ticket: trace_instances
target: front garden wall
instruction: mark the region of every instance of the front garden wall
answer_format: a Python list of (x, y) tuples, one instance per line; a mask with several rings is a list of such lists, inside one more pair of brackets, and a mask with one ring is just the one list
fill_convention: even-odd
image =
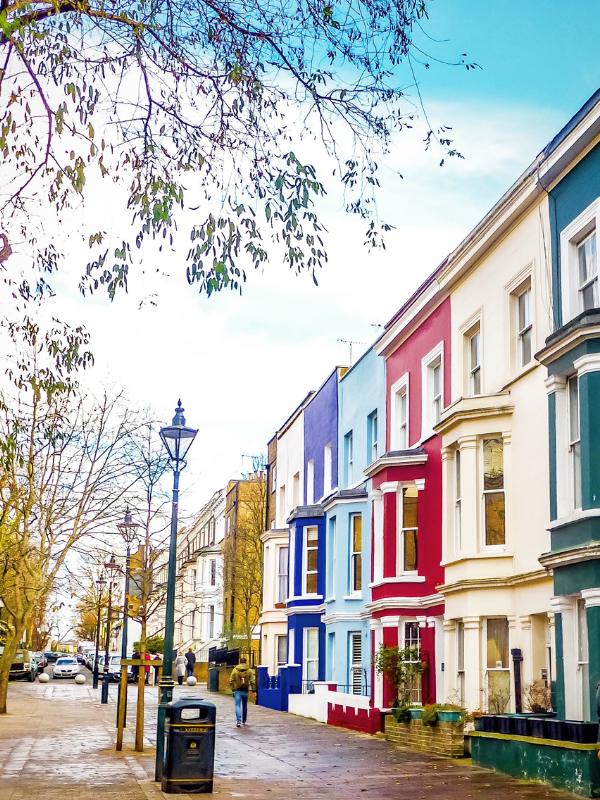
[(453, 758), (460, 758), (464, 756), (464, 730), (462, 724), (455, 724), (438, 721), (435, 726), (424, 725), (422, 721), (418, 719), (413, 720), (409, 723), (398, 723), (391, 714), (386, 714), (385, 719), (385, 738), (395, 745), (410, 749), (428, 752), (438, 755)]
[(515, 777), (541, 781), (586, 797), (600, 797), (600, 762), (598, 758), (600, 744), (580, 744), (571, 742), (475, 731), (471, 733), (471, 751), (474, 764), (508, 774)]

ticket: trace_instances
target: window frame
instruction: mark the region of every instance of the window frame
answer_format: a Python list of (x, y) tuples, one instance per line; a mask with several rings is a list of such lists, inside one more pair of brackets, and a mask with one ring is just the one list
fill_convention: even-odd
[[(597, 241), (597, 231), (595, 227), (583, 239), (576, 244), (578, 274), (577, 283), (578, 308), (580, 313), (597, 308), (599, 303), (598, 282), (598, 264)], [(594, 271), (587, 276), (585, 281), (582, 283), (581, 274), (580, 251), (585, 244), (594, 238), (594, 248), (595, 256)], [(590, 308), (585, 308), (585, 291), (590, 287), (592, 288), (593, 300), (594, 302)]]
[(378, 457), (378, 409), (374, 409), (367, 417), (367, 463), (374, 463)]
[[(502, 433), (490, 433), (481, 436), (480, 445), (480, 470), (481, 492), (481, 546), (483, 550), (490, 551), (506, 550), (507, 542), (506, 505), (506, 484), (505, 445), (504, 438)], [(486, 494), (497, 494), (502, 492), (504, 511), (504, 539), (503, 543), (495, 544), (487, 544)], [(485, 441), (501, 440), (502, 448), (502, 489), (485, 489)]]
[[(473, 397), (482, 395), (482, 378), (481, 355), (481, 327), (479, 323), (466, 335), (467, 352), (469, 361), (468, 364), (469, 369), (468, 382), (469, 396)], [(475, 364), (473, 362), (473, 349), (472, 344), (475, 339), (477, 340), (476, 352), (477, 360)]]
[(453, 464), (454, 466), (453, 472), (454, 476), (454, 544), (456, 553), (462, 553), (462, 491), (461, 468), (461, 452), (458, 446), (455, 451)]
[[(518, 369), (523, 369), (530, 365), (533, 360), (534, 343), (533, 338), (533, 316), (532, 312), (533, 296), (531, 281), (527, 280), (523, 286), (523, 284), (514, 292), (517, 345), (517, 363)], [(520, 312), (520, 303), (522, 298), (528, 295), (528, 303), (527, 303), (529, 315), (528, 323), (521, 327)], [(527, 361), (524, 360), (524, 343), (526, 334), (529, 334), (529, 357)]]
[[(288, 634), (275, 634), (275, 660), (277, 667), (283, 666), (288, 663)], [(285, 641), (285, 658), (281, 661), (279, 650), (281, 641)]]
[[(362, 586), (363, 582), (362, 577), (362, 513), (358, 512), (349, 515), (349, 592), (351, 595), (358, 596), (362, 595)], [(360, 520), (360, 533), (361, 543), (360, 550), (355, 550), (355, 521)], [(359, 567), (360, 586), (356, 587), (357, 569), (357, 564)]]
[[(413, 577), (418, 576), (419, 525), (418, 511), (419, 495), (419, 490), (416, 484), (412, 484), (408, 483), (401, 486), (396, 495), (396, 577)], [(404, 492), (410, 489), (416, 490), (417, 512), (417, 527), (405, 527), (404, 522)], [(416, 565), (415, 570), (407, 570), (404, 557), (405, 545), (405, 534), (410, 531), (415, 533), (415, 543)]]
[[(560, 231), (560, 273), (562, 326), (568, 322), (584, 310), (580, 302), (580, 289), (578, 248), (591, 234), (596, 233), (596, 278), (599, 274), (598, 266), (598, 236), (600, 229), (600, 196), (591, 203), (573, 220)], [(600, 303), (598, 283), (597, 282), (595, 302)]]
[[(288, 544), (283, 544), (276, 547), (276, 563), (277, 567), (276, 580), (276, 603), (286, 603), (288, 598), (289, 584), (289, 548)], [(285, 557), (286, 561), (285, 566), (285, 572), (281, 572), (281, 557), (284, 550), (286, 554)], [(282, 585), (282, 579), (286, 580)], [(282, 587), (283, 589), (283, 597), (282, 594)]]
[[(390, 388), (391, 427), (390, 438), (390, 450), (407, 450), (410, 446), (409, 439), (410, 401), (409, 387), (410, 385), (409, 373), (405, 372)], [(401, 413), (401, 398), (405, 398), (404, 407), (404, 418)]]
[[(438, 424), (445, 409), (444, 400), (445, 377), (444, 360), (444, 341), (442, 340), (427, 354), (421, 360), (422, 378), (422, 409), (421, 442), (434, 435), (434, 427)], [(439, 366), (439, 393), (434, 395), (434, 370)], [(439, 400), (439, 419), (436, 419), (435, 408)]]
[[(304, 683), (313, 683), (319, 679), (319, 652), (320, 648), (319, 633), (319, 627), (304, 627), (303, 644), (302, 674)], [(309, 659), (308, 654), (308, 647), (309, 635), (315, 632), (317, 648), (316, 656)], [(316, 665), (316, 677), (308, 677), (308, 668), (309, 662)]]
[(313, 505), (315, 502), (315, 458), (307, 460), (306, 475), (306, 505)]
[(333, 487), (333, 446), (331, 442), (329, 442), (324, 445), (323, 452), (323, 496), (325, 497), (332, 491)]
[[(362, 695), (363, 683), (363, 652), (362, 631), (350, 631), (348, 634), (348, 693), (355, 695)], [(354, 645), (354, 641), (359, 641), (360, 660), (356, 661), (354, 657), (355, 650)]]
[(344, 435), (344, 479), (346, 487), (351, 486), (353, 482), (353, 458), (354, 452), (353, 431), (352, 429)]
[[(318, 596), (318, 567), (319, 545), (318, 539), (319, 535), (319, 531), (318, 526), (312, 525), (308, 525), (303, 528), (303, 565), (302, 596)], [(316, 567), (313, 571), (308, 569), (309, 551), (316, 551), (317, 559)], [(315, 592), (308, 591), (308, 577), (315, 574)], [(310, 531), (316, 531), (316, 544), (309, 547), (308, 536)]]
[[(571, 510), (581, 510), (582, 506), (581, 465), (581, 429), (579, 380), (579, 376), (576, 374), (571, 376), (567, 380), (567, 387), (568, 439), (569, 461), (569, 498)], [(576, 386), (577, 412), (577, 437), (573, 439), (573, 402), (571, 386)], [(580, 495), (577, 499), (577, 493)], [(576, 501), (579, 499), (579, 505)]]

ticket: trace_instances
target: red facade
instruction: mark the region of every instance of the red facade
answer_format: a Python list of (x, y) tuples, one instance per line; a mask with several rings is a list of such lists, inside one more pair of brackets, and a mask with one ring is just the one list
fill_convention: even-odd
[[(377, 576), (375, 563), (376, 541), (372, 542), (373, 559), (371, 573), (372, 589), (371, 616), (376, 628), (378, 619), (381, 627), (378, 641), (391, 646), (404, 646), (405, 622), (418, 623), (421, 658), (427, 665), (422, 678), (421, 701), (425, 703), (436, 701), (436, 639), (441, 645), (442, 635), (443, 603), (436, 587), (443, 582), (442, 553), (442, 475), (440, 438), (434, 434), (422, 439), (423, 375), (423, 359), (443, 342), (441, 351), (442, 375), (442, 407), (450, 404), (450, 300), (447, 298), (421, 321), (416, 323), (410, 335), (403, 339), (400, 331), (398, 345), (386, 349), (387, 425), (387, 454), (378, 462), (377, 472), (371, 472), (373, 490), (380, 490), (383, 522), (378, 531), (373, 527), (373, 537), (382, 536), (382, 562)], [(398, 549), (402, 545), (398, 533), (398, 492), (411, 485), (418, 488), (417, 500), (418, 536), (416, 575), (398, 575)], [(392, 428), (391, 394), (394, 384), (407, 374), (408, 378), (408, 447), (401, 456), (390, 448)], [(389, 687), (383, 686), (383, 705), (391, 703)]]

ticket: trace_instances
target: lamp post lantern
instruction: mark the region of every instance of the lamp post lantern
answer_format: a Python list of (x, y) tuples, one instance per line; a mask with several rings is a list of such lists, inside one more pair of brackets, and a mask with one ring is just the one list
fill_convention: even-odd
[(174, 616), (178, 511), (179, 475), (185, 464), (185, 458), (197, 434), (197, 430), (186, 426), (183, 408), (179, 399), (171, 425), (161, 428), (160, 433), (161, 439), (168, 453), (173, 470), (172, 510), (169, 549), (166, 604), (165, 615), (165, 629), (162, 678), (159, 683), (160, 695), (160, 702), (158, 707), (156, 747), (155, 780), (159, 782), (162, 778), (165, 746), (164, 734), (166, 707), (173, 697), (172, 658), (174, 631)]
[[(139, 525), (133, 521), (132, 515), (129, 507), (127, 507), (123, 521), (117, 524), (117, 527), (126, 544), (125, 586), (124, 591), (123, 616), (122, 641), (121, 648), (121, 658), (126, 660), (128, 647), (128, 604), (130, 589), (130, 571), (131, 549), (132, 544), (136, 541), (136, 532)], [(125, 685), (125, 690), (124, 727), (126, 724), (127, 700), (127, 685)], [(120, 706), (121, 684), (119, 680), (117, 710)]]
[(105, 656), (103, 668), (103, 674), (101, 694), (101, 704), (108, 704), (110, 674), (109, 676), (109, 664), (110, 656), (109, 652), (110, 642), (112, 602), (112, 588), (115, 573), (119, 570), (113, 553), (110, 560), (105, 565), (105, 569), (108, 575), (108, 600), (107, 619), (105, 649)]
[(93, 672), (93, 689), (96, 689), (98, 685), (98, 663), (100, 639), (101, 613), (102, 595), (103, 589), (106, 584), (106, 580), (102, 572), (95, 582), (98, 588), (98, 598), (97, 617), (96, 630), (95, 653)]

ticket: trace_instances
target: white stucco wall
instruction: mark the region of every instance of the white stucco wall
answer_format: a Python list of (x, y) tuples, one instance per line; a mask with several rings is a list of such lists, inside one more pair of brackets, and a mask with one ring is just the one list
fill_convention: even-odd
[[(544, 383), (546, 370), (533, 359), (525, 369), (518, 366), (514, 291), (529, 278), (531, 282), (533, 335), (532, 354), (541, 348), (551, 329), (550, 252), (547, 200), (543, 199), (518, 220), (497, 244), (487, 252), (451, 290), (452, 346), (451, 374), (452, 406), (445, 412), (441, 426), (444, 476), (444, 528), (443, 532), (445, 581), (442, 590), (445, 597), (445, 694), (454, 698), (458, 692), (456, 622), (465, 622), (465, 703), (471, 708), (486, 707), (486, 618), (507, 616), (509, 625), (509, 647), (523, 649), (524, 683), (540, 677), (539, 637), (548, 633), (539, 624), (545, 619), (547, 629), (553, 582), (540, 566), (538, 556), (549, 549), (548, 510), (547, 396)], [(505, 545), (487, 549), (483, 540), (482, 459), (482, 436), (501, 434), (504, 443)], [(461, 399), (469, 394), (466, 334), (480, 323), (482, 388), (480, 397)], [(458, 548), (455, 524), (455, 454), (458, 447), (461, 454), (461, 544)]]
[[(304, 424), (303, 411), (300, 411), (295, 418), (282, 433), (277, 436), (277, 480), (276, 503), (276, 528), (286, 528), (286, 521), (294, 505), (293, 500), (294, 475), (299, 474), (299, 503), (303, 502), (302, 494), (304, 483)], [(285, 503), (281, 503), (281, 487), (285, 487)]]

